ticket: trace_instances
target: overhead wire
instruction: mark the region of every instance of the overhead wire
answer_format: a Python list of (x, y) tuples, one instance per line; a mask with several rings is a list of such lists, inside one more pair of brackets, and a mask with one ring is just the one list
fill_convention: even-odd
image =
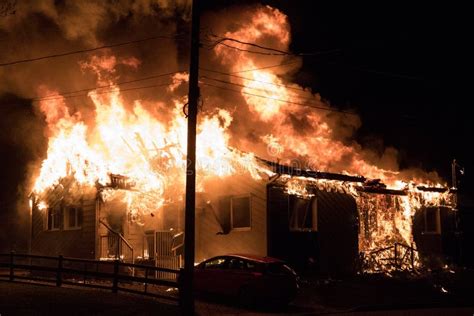
[(249, 72), (267, 69), (276, 68), (278, 67), (302, 63), (298, 60), (294, 61), (286, 62), (283, 62), (278, 64), (267, 66), (256, 68), (242, 70), (240, 71), (232, 72), (229, 74), (235, 74)]
[[(46, 99), (50, 97), (59, 97), (64, 96), (69, 94), (73, 94), (83, 92), (90, 91), (98, 89), (106, 88), (128, 84), (143, 81), (149, 80), (162, 77), (173, 75), (184, 71), (174, 71), (176, 72), (172, 72), (154, 75), (148, 76), (126, 81), (122, 81), (107, 85), (103, 85), (86, 88), (77, 90), (62, 92), (46, 95), (41, 97), (42, 100)], [(35, 100), (35, 98), (32, 99)]]
[(112, 44), (99, 46), (91, 48), (66, 52), (59, 53), (31, 58), (12, 61), (8, 62), (0, 63), (0, 67), (2, 67), (25, 63), (54, 58), (84, 53), (110, 48), (118, 47), (133, 44), (159, 39), (175, 39), (173, 40), (179, 39), (177, 33), (175, 36), (163, 35), (155, 36), (134, 40)]
[(203, 85), (216, 88), (219, 89), (229, 91), (236, 93), (262, 98), (285, 103), (303, 106), (307, 106), (313, 108), (325, 111), (342, 113), (345, 114), (357, 116), (357, 114), (352, 112), (324, 107), (313, 105), (315, 104), (295, 102), (288, 100), (284, 100), (260, 95), (247, 92), (241, 91), (236, 90), (225, 87), (220, 86), (207, 83), (202, 83)]
[[(128, 88), (118, 89), (111, 89), (103, 91), (95, 91), (95, 94), (104, 94), (116, 92), (123, 92), (137, 90), (152, 88), (157, 87), (161, 87), (168, 86), (174, 82), (167, 82), (169, 83), (164, 83), (145, 86), (141, 86)], [(62, 96), (63, 95), (58, 95), (57, 97), (39, 98), (33, 99), (33, 101), (46, 101), (60, 99), (65, 99), (72, 98), (76, 97), (89, 96), (89, 93), (86, 93), (82, 94), (78, 94)], [(179, 80), (176, 81), (185, 81), (181, 79)]]
[[(305, 57), (310, 56), (316, 56), (338, 52), (343, 51), (340, 49), (335, 49), (324, 51), (305, 53), (294, 53), (286, 51), (271, 47), (260, 45), (255, 43), (247, 42), (237, 39), (228, 37), (224, 37), (213, 34), (210, 34), (211, 37), (217, 38), (219, 39), (214, 41), (206, 40), (212, 42), (208, 47), (213, 47), (220, 45), (243, 52), (264, 55), (287, 56)], [(401, 79), (415, 80), (420, 81), (427, 81), (427, 79), (419, 77), (396, 73), (384, 71), (376, 70), (358, 66), (345, 65), (337, 62), (321, 61), (326, 64), (341, 65), (346, 68), (356, 71), (359, 71)], [(226, 41), (230, 41), (235, 42), (242, 45), (246, 45), (273, 52), (273, 53), (264, 52), (245, 49), (238, 47), (230, 45), (223, 43)]]
[[(240, 84), (229, 81), (223, 80), (218, 79), (206, 76), (201, 76), (201, 78), (214, 81), (221, 83), (232, 85), (240, 87), (257, 91), (261, 91), (267, 93), (274, 93), (277, 91), (254, 87), (250, 87), (243, 84)], [(309, 97), (296, 94), (292, 93), (293, 94), (288, 94), (292, 97), (301, 98), (301, 99), (310, 100), (308, 101), (314, 100), (314, 97)]]
[[(229, 37), (224, 37), (213, 34), (207, 34), (211, 37), (218, 39), (208, 46), (210, 47), (214, 47), (218, 45), (223, 45), (223, 46), (241, 51), (251, 53), (263, 55), (284, 56), (315, 56), (337, 52), (342, 51), (339, 49), (333, 49), (325, 51), (314, 52), (306, 53), (294, 53), (287, 51), (271, 47), (265, 46), (250, 42), (248, 42), (233, 38)], [(265, 52), (245, 49), (227, 44), (224, 42), (229, 41), (236, 43), (253, 47), (263, 50), (269, 51), (271, 52)]]
[(262, 80), (254, 79), (246, 77), (236, 75), (233, 73), (227, 73), (209, 69), (205, 68), (199, 68), (202, 70), (218, 74), (237, 78), (249, 81), (252, 81), (261, 83), (280, 87), (284, 87), (288, 89), (300, 91), (305, 92), (309, 92), (303, 88), (297, 87), (288, 86), (288, 85), (274, 83)]

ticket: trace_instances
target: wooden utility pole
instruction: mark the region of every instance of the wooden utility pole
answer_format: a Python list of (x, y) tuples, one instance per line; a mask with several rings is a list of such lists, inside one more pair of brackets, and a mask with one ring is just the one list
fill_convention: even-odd
[(185, 216), (185, 232), (184, 277), (182, 301), (182, 311), (184, 315), (194, 315), (193, 281), (195, 252), (195, 206), (196, 172), (196, 136), (197, 114), (199, 94), (198, 77), (199, 53), (199, 39), (200, 19), (199, 0), (193, 0), (192, 9), (191, 51), (190, 56), (189, 83), (188, 103), (187, 150), (186, 187)]
[(454, 220), (455, 230), (454, 235), (455, 233), (455, 241), (457, 245), (458, 251), (457, 255), (458, 263), (461, 264), (463, 263), (463, 251), (461, 244), (461, 240), (462, 236), (459, 230), (459, 222), (458, 193), (458, 189), (457, 170), (461, 167), (454, 158), (451, 165), (452, 177), (453, 200)]

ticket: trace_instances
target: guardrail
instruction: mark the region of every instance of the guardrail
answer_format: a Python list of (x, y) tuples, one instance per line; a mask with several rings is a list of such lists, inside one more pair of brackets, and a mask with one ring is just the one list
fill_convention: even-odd
[[(118, 260), (94, 260), (64, 257), (60, 255), (56, 257), (24, 254), (19, 254), (12, 252), (8, 254), (0, 254), (0, 279), (12, 281), (22, 280), (45, 283), (54, 283), (58, 286), (69, 285), (106, 289), (110, 290), (115, 293), (121, 291), (161, 298), (179, 302), (182, 285), (182, 276), (179, 270), (122, 262)], [(165, 272), (168, 278), (157, 278)]]

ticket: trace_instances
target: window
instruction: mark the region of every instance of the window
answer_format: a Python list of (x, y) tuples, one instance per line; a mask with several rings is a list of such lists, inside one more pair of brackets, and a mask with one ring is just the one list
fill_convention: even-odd
[(229, 269), (238, 270), (243, 270), (247, 268), (247, 265), (245, 261), (241, 259), (235, 258), (231, 258), (229, 262)]
[(231, 230), (251, 230), (251, 201), (250, 196), (241, 196), (239, 197), (232, 197), (230, 203), (231, 201)]
[(164, 206), (162, 211), (163, 217), (162, 215), (163, 221), (163, 230), (183, 230), (184, 226), (184, 208), (182, 203), (171, 203), (173, 204), (168, 204)]
[(224, 269), (225, 267), (225, 262), (226, 262), (225, 258), (216, 258), (205, 263), (205, 268), (208, 269)]
[(48, 208), (47, 213), (47, 230), (52, 231), (61, 229), (60, 228), (60, 209), (59, 207), (55, 207), (53, 208)]
[(144, 258), (147, 259), (154, 259), (155, 257), (155, 233), (152, 229), (151, 231), (147, 231), (145, 232), (146, 248), (144, 248)]
[(440, 208), (429, 207), (424, 209), (424, 233), (433, 234), (439, 234), (441, 233), (440, 222)]
[(304, 199), (294, 195), (289, 195), (289, 231), (317, 231), (317, 202), (316, 198), (308, 199)]
[(244, 259), (236, 258), (231, 258), (228, 264), (228, 268), (232, 270), (242, 271), (257, 272), (261, 272), (263, 269), (263, 265), (259, 263), (257, 263), (253, 261), (249, 261)]
[(221, 196), (219, 199), (219, 211), (216, 217), (220, 224), (222, 228), (222, 234), (228, 234), (231, 230), (238, 231), (246, 231), (251, 230), (251, 197), (248, 193), (247, 195)]
[(81, 228), (82, 224), (82, 208), (78, 207), (68, 207), (64, 208), (64, 229), (68, 230)]

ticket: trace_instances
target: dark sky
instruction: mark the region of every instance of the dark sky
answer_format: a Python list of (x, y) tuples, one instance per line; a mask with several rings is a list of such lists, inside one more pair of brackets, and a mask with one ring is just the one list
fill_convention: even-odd
[(302, 70), (296, 78), (303, 85), (311, 87), (334, 105), (341, 107), (355, 108), (362, 118), (362, 126), (357, 135), (358, 142), (369, 145), (382, 140), (385, 146), (393, 146), (399, 150), (401, 167), (416, 166), (428, 170), (437, 170), (446, 180), (450, 180), (450, 162), (455, 157), (466, 169), (466, 177), (461, 185), (473, 191), (472, 171), (474, 166), (470, 151), (469, 138), (474, 132), (466, 90), (467, 52), (468, 27), (465, 8), (455, 6), (416, 4), (406, 2), (350, 3), (335, 1), (279, 1), (270, 3), (278, 7), (289, 16), (292, 27), (293, 42), (291, 47), (294, 52), (309, 52), (340, 49), (339, 53), (316, 57), (305, 57)]
[[(356, 136), (359, 143), (366, 146), (383, 148), (391, 145), (399, 150), (400, 168), (419, 167), (428, 171), (435, 170), (451, 185), (451, 162), (454, 157), (467, 170), (460, 187), (469, 192), (474, 192), (473, 175), (474, 166), (469, 147), (469, 135), (474, 135), (474, 130), (470, 113), (465, 80), (467, 72), (467, 51), (469, 34), (467, 8), (456, 5), (418, 3), (394, 1), (373, 2), (323, 1), (260, 1), (280, 9), (289, 17), (292, 30), (291, 51), (304, 53), (339, 49), (335, 53), (317, 56), (304, 57), (302, 70), (296, 75), (296, 81), (306, 87), (310, 87), (333, 105), (340, 108), (354, 109), (361, 115), (362, 125)], [(206, 9), (212, 10), (234, 4), (252, 3), (256, 1), (206, 1)]]
[[(292, 52), (313, 52), (340, 49), (335, 53), (313, 57), (304, 57), (302, 70), (296, 75), (296, 81), (302, 85), (311, 88), (336, 107), (354, 109), (361, 115), (362, 125), (356, 136), (359, 143), (368, 146), (392, 146), (398, 149), (401, 167), (411, 166), (439, 172), (446, 181), (450, 181), (450, 162), (455, 157), (467, 170), (460, 187), (470, 194), (474, 191), (473, 162), (470, 152), (471, 138), (474, 133), (466, 82), (467, 64), (466, 48), (472, 36), (468, 36), (467, 8), (432, 4), (428, 5), (396, 2), (356, 3), (333, 1), (261, 1), (279, 9), (289, 16), (293, 41), (291, 47)], [(39, 153), (29, 151), (23, 146), (2, 141), (19, 134), (14, 129), (6, 128), (8, 121), (20, 112), (23, 117), (33, 116), (29, 102), (10, 96), (0, 96), (2, 106), (1, 117), (2, 194), (0, 207), (4, 210), (14, 203), (18, 188), (26, 172), (26, 162)], [(217, 1), (205, 1), (204, 10), (214, 10), (235, 4), (252, 3), (256, 1)], [(13, 229), (12, 222), (2, 210), (0, 241)], [(35, 125), (25, 132), (39, 131), (41, 126)]]

